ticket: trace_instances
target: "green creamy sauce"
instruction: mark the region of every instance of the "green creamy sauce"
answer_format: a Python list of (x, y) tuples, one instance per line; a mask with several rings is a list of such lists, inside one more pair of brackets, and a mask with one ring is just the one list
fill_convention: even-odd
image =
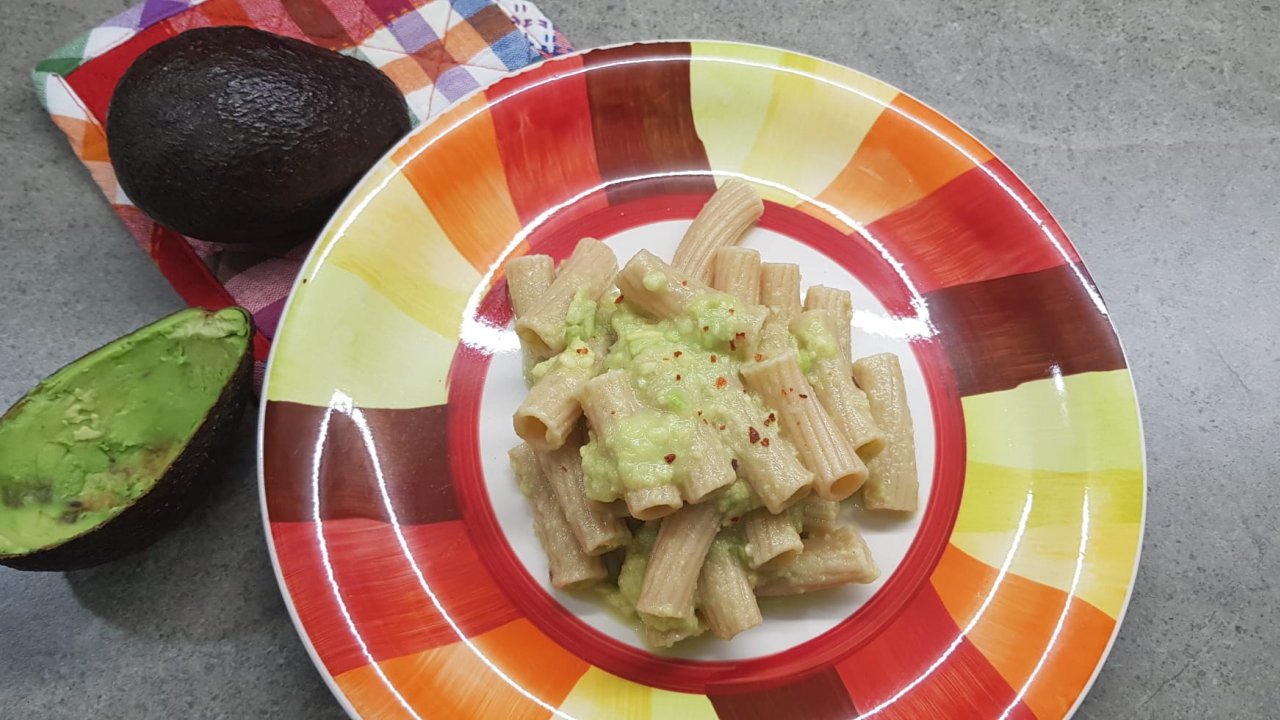
[[(582, 450), (588, 497), (605, 503), (619, 498), (627, 491), (685, 481), (700, 459), (693, 442), (698, 422), (721, 425), (733, 414), (725, 402), (725, 394), (735, 392), (737, 373), (746, 353), (736, 344), (751, 328), (738, 300), (724, 293), (712, 292), (696, 298), (680, 316), (659, 321), (640, 314), (628, 303), (608, 300), (601, 304), (610, 306), (608, 322), (616, 338), (605, 360), (606, 369), (623, 369), (646, 408), (623, 419), (603, 438), (594, 433)], [(761, 423), (760, 435), (776, 437), (776, 425), (770, 429)], [(762, 419), (768, 413), (758, 400), (751, 399)]]
[(809, 316), (791, 328), (798, 347), (799, 362), (804, 373), (809, 374), (813, 361), (834, 358), (841, 352), (836, 339), (829, 331), (825, 323), (819, 317)]
[(595, 336), (596, 332), (597, 303), (589, 297), (584, 289), (578, 289), (566, 315), (564, 338), (566, 345), (576, 342), (585, 341)]
[(54, 374), (38, 386), (0, 426), (0, 553), (23, 553), (65, 540), (110, 519), (150, 489), (177, 456), (215, 402), (238, 363), (247, 341), (248, 321), (238, 309), (215, 313), (189, 310), (103, 348)]

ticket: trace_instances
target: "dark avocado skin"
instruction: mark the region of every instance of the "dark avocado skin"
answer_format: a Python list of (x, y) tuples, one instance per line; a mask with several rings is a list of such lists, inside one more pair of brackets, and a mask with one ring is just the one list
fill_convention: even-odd
[[(253, 327), (251, 314), (244, 312), (249, 321), (248, 342), (236, 370), (202, 423), (194, 432), (188, 444), (150, 490), (114, 517), (97, 527), (62, 543), (21, 555), (0, 555), (0, 564), (22, 570), (47, 571), (68, 571), (96, 566), (145, 549), (178, 524), (207, 496), (221, 464), (235, 438), (239, 421), (252, 397), (253, 355), (252, 347)], [(0, 423), (20, 408), (20, 402), (0, 417)]]
[(146, 50), (126, 71), (112, 96), (107, 119), (108, 149), (118, 180), (131, 201), (157, 221), (193, 238), (222, 243), (253, 243), (280, 240), (298, 240), (319, 230), (352, 186), (410, 127), (407, 104), (390, 79), (371, 64), (312, 45), (250, 28), (220, 27), (190, 30)]

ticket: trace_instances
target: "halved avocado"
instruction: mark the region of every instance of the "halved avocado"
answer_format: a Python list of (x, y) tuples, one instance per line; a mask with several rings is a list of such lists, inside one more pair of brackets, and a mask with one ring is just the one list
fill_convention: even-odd
[(146, 547), (180, 521), (208, 492), (210, 471), (224, 456), (252, 392), (252, 318), (241, 307), (215, 311), (193, 308), (170, 315), (85, 355), (44, 380), (0, 417), (0, 564), (31, 570), (70, 570), (100, 564)]

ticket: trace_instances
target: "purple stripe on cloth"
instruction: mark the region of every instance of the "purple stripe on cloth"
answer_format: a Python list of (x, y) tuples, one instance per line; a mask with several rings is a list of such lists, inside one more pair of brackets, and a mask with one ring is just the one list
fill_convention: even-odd
[(439, 39), (420, 12), (410, 12), (396, 19), (389, 24), (390, 31), (406, 52), (414, 53), (431, 43)]
[(274, 338), (280, 320), (287, 301), (287, 296), (264, 307), (253, 315), (255, 325), (258, 331), (269, 338)]
[(103, 23), (100, 27), (113, 27), (133, 29), (140, 29), (143, 9), (143, 5), (135, 5)]
[(190, 7), (190, 3), (185, 0), (147, 0), (142, 8), (138, 27), (146, 27), (186, 10)]
[(448, 100), (452, 102), (457, 100), (466, 94), (478, 88), (480, 86), (464, 67), (458, 66), (453, 66), (441, 73), (436, 82), (436, 87)]

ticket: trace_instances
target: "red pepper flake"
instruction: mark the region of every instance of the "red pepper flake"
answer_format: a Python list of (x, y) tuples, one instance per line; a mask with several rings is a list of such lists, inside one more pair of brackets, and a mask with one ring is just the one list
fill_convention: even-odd
[(737, 516), (732, 516), (734, 517), (729, 518), (729, 522), (732, 523), (736, 523), (741, 519)]
[(671, 464), (675, 461), (677, 456), (673, 453), (664, 456), (664, 459), (667, 464)]
[(805, 394), (802, 393), (798, 395), (799, 398), (804, 399), (808, 399), (809, 395)]
[(681, 381), (682, 379), (682, 375), (680, 374), (676, 374), (675, 376), (675, 380), (677, 381)]
[(761, 439), (761, 445), (764, 447), (768, 448), (770, 445), (770, 439), (766, 437)]
[(722, 376), (716, 378), (715, 385), (717, 389), (724, 389), (727, 385), (727, 380)]
[(702, 331), (704, 332), (708, 332), (709, 330), (709, 326), (704, 325), (703, 327), (702, 325)]
[(717, 355), (713, 354), (711, 355), (710, 356), (710, 361), (711, 363), (715, 363), (719, 360), (718, 359)]
[(699, 410), (697, 412), (697, 416), (700, 417), (703, 415), (703, 411)]
[(736, 472), (739, 467), (739, 462), (737, 458), (731, 458), (731, 465), (732, 469)]
[(561, 465), (560, 468), (562, 472), (566, 472), (567, 474), (567, 468), (565, 465)]
[(728, 342), (731, 351), (736, 351), (736, 344), (734, 340), (730, 340), (729, 343)]
[(774, 422), (776, 422), (776, 415), (772, 412), (770, 412), (766, 419), (764, 425), (768, 426)]
[(687, 279), (685, 280), (681, 280), (681, 285), (687, 287), (688, 285), (688, 281)]
[(757, 362), (761, 362), (764, 358), (764, 356), (760, 353), (756, 353), (754, 356), (754, 360)]
[(576, 353), (580, 355), (586, 355), (590, 353), (589, 349), (585, 347), (576, 349)]
[(735, 309), (733, 308), (729, 308), (727, 313), (731, 316), (735, 316)]
[(678, 350), (673, 353), (673, 357), (678, 358), (682, 356), (683, 352)]
[(747, 336), (745, 332), (737, 332), (735, 336), (736, 339), (743, 339)]
[(750, 443), (754, 444), (760, 442), (760, 436), (758, 431), (753, 427), (749, 427), (748, 432), (748, 436)]
[(614, 304), (621, 304), (624, 300), (624, 295), (621, 294), (615, 299)]
[(726, 425), (722, 424), (720, 425), (719, 426), (719, 430), (723, 431), (726, 429)]

